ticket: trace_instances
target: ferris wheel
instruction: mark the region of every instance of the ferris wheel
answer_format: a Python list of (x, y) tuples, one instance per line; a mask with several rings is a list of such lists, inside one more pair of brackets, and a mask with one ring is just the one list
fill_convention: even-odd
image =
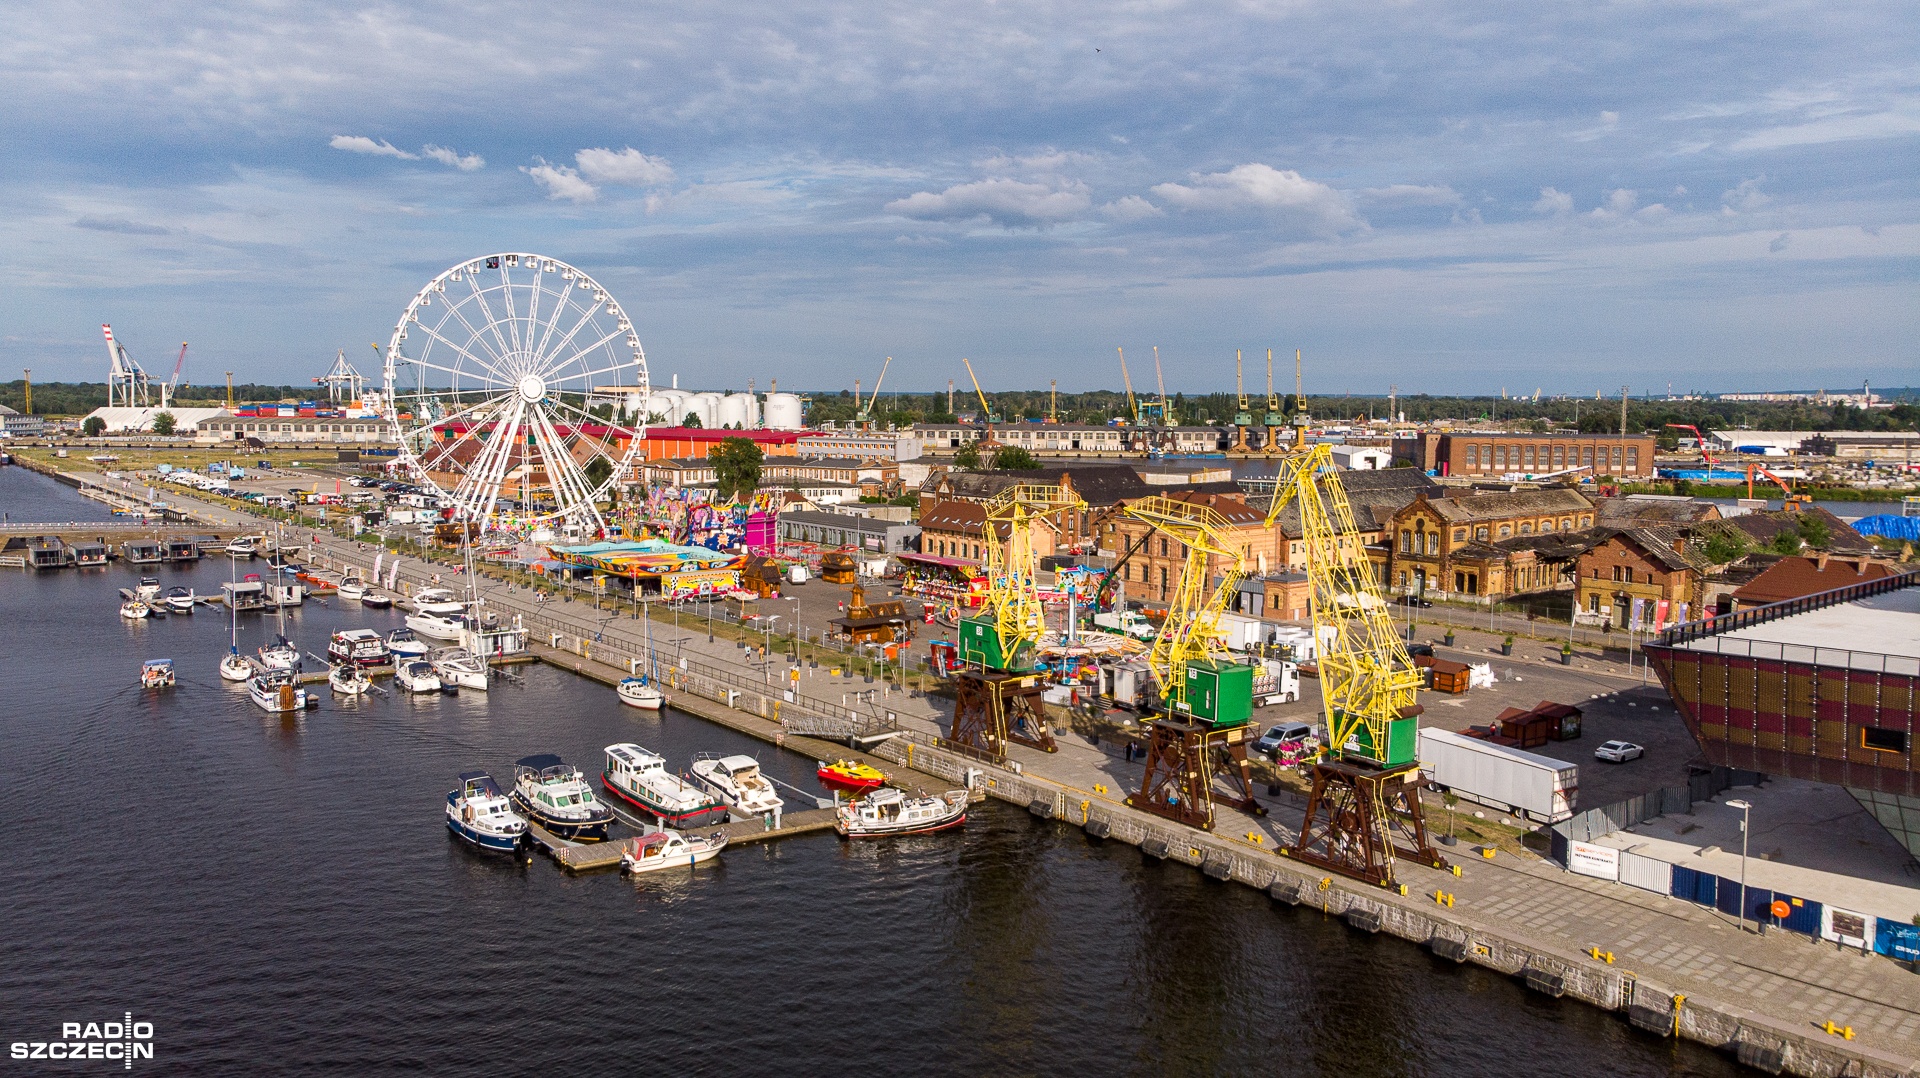
[(399, 442), (401, 463), (420, 480), (452, 500), (461, 519), (489, 528), (514, 527), (532, 531), (573, 524), (588, 532), (605, 530), (599, 506), (639, 451), (645, 414), (627, 422), (625, 403), (647, 398), (648, 380), (645, 357), (631, 321), (604, 287), (582, 271), (559, 260), (529, 253), (501, 253), (473, 259), (443, 271), (416, 294), (399, 320), (385, 353), (383, 407)]

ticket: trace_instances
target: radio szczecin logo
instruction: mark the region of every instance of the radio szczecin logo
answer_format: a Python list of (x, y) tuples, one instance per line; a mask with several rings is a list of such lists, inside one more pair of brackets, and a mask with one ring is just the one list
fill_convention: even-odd
[(11, 1043), (10, 1054), (12, 1059), (89, 1060), (123, 1061), (123, 1068), (131, 1069), (134, 1059), (149, 1060), (154, 1058), (153, 1025), (149, 1022), (136, 1022), (129, 1011), (122, 1020), (103, 1022), (61, 1022), (59, 1039), (50, 1041), (16, 1041)]

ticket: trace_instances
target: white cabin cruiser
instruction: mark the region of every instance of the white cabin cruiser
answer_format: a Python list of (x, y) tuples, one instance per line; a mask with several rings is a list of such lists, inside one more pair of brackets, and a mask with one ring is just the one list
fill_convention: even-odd
[(661, 710), (666, 700), (665, 694), (655, 686), (647, 676), (643, 676), (623, 678), (616, 687), (616, 691), (622, 703), (637, 708), (656, 711)]
[(386, 637), (386, 645), (396, 661), (411, 658), (424, 658), (431, 649), (430, 645), (418, 639), (412, 630), (404, 627), (390, 631)]
[(358, 666), (349, 663), (334, 665), (329, 669), (328, 685), (335, 694), (354, 696), (365, 694), (371, 687), (371, 681)]
[(392, 606), (393, 602), (392, 597), (383, 592), (373, 591), (367, 591), (361, 596), (360, 601), (364, 607), (375, 609), (385, 609)]
[(640, 873), (675, 867), (689, 867), (717, 856), (727, 843), (727, 837), (723, 831), (701, 836), (688, 836), (671, 829), (663, 829), (638, 836), (626, 843), (622, 856), (622, 870), (629, 873)]
[(155, 659), (144, 662), (141, 674), (141, 687), (151, 689), (172, 687), (177, 683), (172, 659)]
[(356, 577), (348, 577), (336, 586), (336, 594), (339, 598), (356, 601), (362, 600), (368, 591), (365, 583)]
[(464, 647), (437, 648), (429, 654), (428, 659), (443, 684), (480, 691), (488, 691), (490, 670), (485, 661), (473, 655)]
[(414, 594), (408, 603), (415, 612), (423, 614), (454, 615), (464, 612), (466, 605), (454, 591), (443, 588), (428, 588)]
[(160, 599), (162, 590), (158, 578), (148, 577), (141, 577), (137, 586), (134, 597), (144, 602), (152, 602)]
[(306, 690), (297, 684), (297, 676), (290, 670), (268, 670), (257, 675), (248, 681), (249, 693), (254, 703), (270, 713), (284, 713), (302, 710), (318, 702), (311, 699)]
[(753, 757), (745, 755), (722, 756), (714, 753), (703, 753), (696, 756), (691, 766), (689, 778), (732, 809), (735, 815), (756, 818), (779, 812), (784, 804), (772, 784), (760, 771), (760, 766)]
[(490, 775), (481, 770), (460, 774), (461, 787), (448, 793), (446, 814), (449, 831), (481, 851), (512, 854), (520, 849), (527, 832), (527, 821), (514, 810), (508, 798), (502, 794)]
[(407, 616), (405, 620), (406, 626), (419, 636), (435, 640), (452, 641), (459, 641), (467, 627), (464, 620), (458, 614), (453, 616), (431, 613), (414, 613)]
[(277, 636), (274, 642), (260, 647), (257, 652), (260, 665), (268, 671), (277, 671), (298, 672), (301, 665), (301, 655), (298, 649), (283, 636)]
[(410, 693), (432, 693), (441, 691), (443, 686), (431, 663), (422, 659), (404, 659), (396, 662), (395, 682)]
[(844, 837), (864, 838), (927, 833), (965, 824), (969, 796), (967, 790), (953, 790), (939, 796), (910, 797), (897, 788), (885, 787), (837, 808), (836, 831)]
[(636, 744), (623, 743), (606, 746), (602, 777), (603, 785), (611, 794), (672, 826), (683, 827), (726, 822), (727, 808), (708, 793), (667, 769), (663, 758)]
[(259, 551), (261, 537), (251, 536), (239, 536), (229, 541), (225, 546), (225, 553), (232, 557), (239, 558), (254, 558)]
[(559, 838), (577, 842), (604, 842), (613, 817), (612, 810), (595, 799), (591, 788), (579, 771), (554, 754), (540, 754), (520, 759), (515, 766), (515, 783), (512, 795), (514, 803), (532, 821)]
[(165, 603), (172, 612), (187, 614), (193, 613), (197, 600), (192, 588), (183, 586), (176, 586), (167, 590)]
[(328, 648), (328, 658), (333, 664), (348, 663), (359, 666), (380, 666), (392, 662), (392, 654), (383, 638), (373, 630), (361, 628), (336, 631), (331, 635)]

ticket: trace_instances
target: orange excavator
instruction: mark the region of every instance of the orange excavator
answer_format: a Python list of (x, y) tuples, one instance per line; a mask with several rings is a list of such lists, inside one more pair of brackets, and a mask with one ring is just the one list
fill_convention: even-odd
[(1756, 474), (1771, 481), (1783, 490), (1783, 503), (1785, 511), (1798, 511), (1813, 501), (1809, 495), (1796, 493), (1790, 483), (1786, 480), (1756, 463), (1750, 463), (1747, 468), (1747, 497), (1751, 500), (1754, 496), (1754, 481)]

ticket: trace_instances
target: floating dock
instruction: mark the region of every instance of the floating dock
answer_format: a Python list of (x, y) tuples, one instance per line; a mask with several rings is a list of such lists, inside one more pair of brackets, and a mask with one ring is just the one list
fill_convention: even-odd
[[(783, 814), (779, 829), (770, 828), (764, 820), (737, 821), (712, 828), (703, 827), (690, 830), (700, 833), (720, 832), (726, 834), (728, 847), (829, 830), (834, 826), (835, 812), (831, 809), (815, 809)], [(538, 846), (569, 872), (591, 871), (618, 867), (628, 844), (625, 838), (587, 844), (575, 843), (559, 838), (536, 824), (529, 823), (529, 832)]]

